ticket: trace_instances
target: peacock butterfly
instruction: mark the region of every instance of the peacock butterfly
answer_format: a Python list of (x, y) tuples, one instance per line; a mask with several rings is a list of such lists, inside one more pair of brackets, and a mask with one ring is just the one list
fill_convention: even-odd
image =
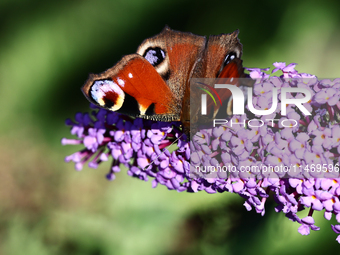
[[(190, 126), (196, 120), (190, 118), (190, 87), (189, 82), (191, 78), (239, 78), (244, 76), (241, 58), (242, 46), (237, 37), (238, 31), (228, 34), (213, 35), (208, 38), (190, 33), (175, 31), (166, 26), (160, 34), (143, 41), (134, 54), (124, 56), (115, 66), (98, 75), (91, 74), (82, 89), (84, 94), (90, 102), (106, 109), (137, 117), (158, 121), (181, 121), (183, 125), (185, 134), (189, 134)], [(225, 102), (231, 95), (230, 90), (225, 90), (219, 97)], [(208, 107), (215, 114), (220, 106), (215, 106), (208, 102)], [(195, 110), (199, 112), (199, 106), (197, 106)]]

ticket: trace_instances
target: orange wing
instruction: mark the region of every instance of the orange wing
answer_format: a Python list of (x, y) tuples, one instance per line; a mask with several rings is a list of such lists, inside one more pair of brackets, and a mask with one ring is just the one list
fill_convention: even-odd
[(144, 58), (137, 54), (132, 54), (126, 56), (112, 68), (99, 75), (91, 75), (86, 84), (82, 87), (82, 91), (89, 100), (95, 104), (106, 109), (122, 113), (139, 117), (144, 117), (148, 115), (152, 116), (156, 116), (161, 117), (167, 115), (169, 119), (178, 119), (175, 107), (174, 107), (176, 99), (168, 86), (152, 65)]

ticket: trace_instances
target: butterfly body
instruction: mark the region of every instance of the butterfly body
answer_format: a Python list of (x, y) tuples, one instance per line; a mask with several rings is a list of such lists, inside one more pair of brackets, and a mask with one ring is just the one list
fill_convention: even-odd
[[(200, 106), (190, 104), (190, 98), (193, 93), (190, 89), (190, 78), (226, 78), (233, 77), (238, 78), (244, 75), (241, 61), (242, 47), (237, 37), (238, 31), (228, 34), (223, 34), (209, 37), (209, 38), (188, 33), (171, 30), (169, 27), (165, 27), (161, 33), (144, 41), (137, 49), (137, 53), (125, 56), (113, 67), (98, 75), (91, 75), (82, 88), (83, 93), (89, 101), (103, 108), (137, 117), (158, 121), (182, 121), (186, 134), (195, 120), (194, 115), (200, 110)], [(214, 106), (208, 102), (209, 110), (216, 112), (219, 106)], [(227, 89), (222, 95), (222, 99), (230, 98), (230, 93)], [(193, 111), (190, 114), (190, 107)]]

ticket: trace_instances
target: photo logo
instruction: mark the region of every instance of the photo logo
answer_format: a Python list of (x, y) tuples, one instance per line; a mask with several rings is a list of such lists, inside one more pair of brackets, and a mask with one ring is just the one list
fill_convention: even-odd
[[(206, 115), (207, 113), (207, 96), (206, 94), (202, 94), (201, 96), (202, 104), (202, 115)], [(200, 84), (211, 90), (215, 94), (218, 99), (220, 103), (220, 105), (222, 105), (222, 101), (216, 90), (212, 87), (204, 83), (198, 82)], [(211, 92), (206, 89), (205, 89), (201, 87), (197, 87), (207, 93), (212, 99), (215, 105), (216, 107), (217, 105), (217, 103), (214, 97)], [(203, 102), (205, 102), (204, 106), (203, 103)]]

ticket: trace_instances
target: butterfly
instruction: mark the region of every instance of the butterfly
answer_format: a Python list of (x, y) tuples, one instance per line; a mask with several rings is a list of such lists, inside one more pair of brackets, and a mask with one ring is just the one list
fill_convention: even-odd
[[(193, 117), (200, 109), (200, 105), (190, 105), (190, 79), (195, 78), (239, 78), (245, 76), (241, 58), (242, 46), (238, 38), (238, 30), (229, 34), (212, 35), (208, 38), (190, 33), (175, 31), (166, 26), (161, 33), (143, 41), (135, 54), (126, 55), (117, 63), (113, 67), (98, 75), (91, 74), (82, 88), (84, 94), (89, 101), (100, 107), (132, 116), (157, 121), (181, 121), (186, 134), (190, 133), (190, 125), (198, 121)], [(208, 103), (209, 118), (214, 117), (221, 107), (211, 100)], [(222, 103), (232, 96), (230, 90), (223, 90), (219, 95)], [(210, 84), (205, 84), (206, 88), (212, 88)], [(190, 113), (190, 106), (193, 107)]]

